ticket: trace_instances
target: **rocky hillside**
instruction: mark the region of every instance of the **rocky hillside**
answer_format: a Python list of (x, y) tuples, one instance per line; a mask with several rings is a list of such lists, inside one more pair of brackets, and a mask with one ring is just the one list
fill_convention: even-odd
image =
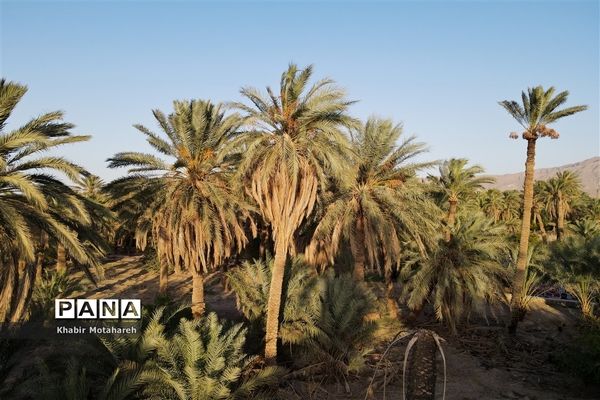
[[(535, 176), (536, 180), (546, 180), (552, 177), (558, 172), (568, 170), (576, 172), (581, 179), (583, 190), (593, 197), (600, 197), (600, 157), (594, 157), (589, 159), (575, 163), (551, 168), (536, 169)], [(524, 172), (511, 174), (497, 175), (492, 176), (496, 179), (496, 183), (488, 186), (502, 190), (522, 189), (524, 178)]]

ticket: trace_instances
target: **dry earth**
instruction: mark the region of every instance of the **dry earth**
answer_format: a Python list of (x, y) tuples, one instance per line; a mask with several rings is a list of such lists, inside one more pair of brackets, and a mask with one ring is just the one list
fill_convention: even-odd
[[(498, 324), (476, 324), (459, 336), (454, 337), (437, 324), (431, 322), (426, 326), (445, 338), (443, 348), (447, 362), (446, 399), (452, 400), (505, 399), (553, 400), (571, 400), (600, 398), (594, 395), (597, 388), (586, 388), (576, 379), (557, 371), (549, 361), (549, 356), (570, 341), (575, 333), (574, 325), (577, 319), (577, 310), (561, 307), (553, 308), (541, 300), (534, 303), (534, 310), (528, 314), (515, 343), (509, 343), (503, 327)], [(406, 341), (394, 347), (384, 362), (377, 364), (387, 344), (382, 342), (370, 359), (368, 371), (361, 376), (351, 378), (347, 383), (325, 382), (316, 375), (308, 380), (288, 381), (282, 385), (282, 399), (364, 399), (373, 373), (377, 376), (374, 382), (373, 399), (402, 399), (402, 364)], [(153, 303), (158, 287), (158, 271), (145, 270), (141, 257), (114, 257), (105, 264), (105, 279), (96, 287), (88, 283), (86, 289), (76, 295), (88, 297), (141, 298), (144, 304)], [(224, 318), (237, 319), (241, 317), (235, 306), (235, 295), (225, 294), (218, 279), (213, 279), (206, 291), (207, 309)], [(190, 302), (190, 277), (186, 274), (170, 275), (169, 292), (172, 299), (185, 302)], [(443, 386), (443, 366), (440, 358), (438, 372), (438, 391), (440, 400)], [(383, 386), (384, 374), (387, 383)], [(86, 278), (80, 274), (83, 283)]]

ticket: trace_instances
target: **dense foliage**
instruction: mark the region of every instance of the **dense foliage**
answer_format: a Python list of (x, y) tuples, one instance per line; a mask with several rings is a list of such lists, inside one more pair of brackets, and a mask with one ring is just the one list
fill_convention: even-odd
[[(158, 270), (160, 303), (169, 303), (169, 275), (186, 273), (192, 284), (191, 306), (170, 314), (162, 307), (146, 313), (141, 334), (135, 337), (87, 337), (59, 350), (32, 339), (0, 341), (0, 396), (21, 399), (207, 399), (273, 398), (283, 370), (273, 365), (279, 363), (292, 370), (288, 376), (314, 374), (342, 381), (362, 369), (384, 318), (411, 324), (427, 313), (457, 334), (478, 316), (494, 315), (507, 320), (506, 310), (511, 307), (511, 333), (525, 316), (530, 300), (543, 292), (562, 291), (574, 298), (585, 320), (580, 342), (589, 357), (573, 351), (563, 357), (588, 380), (598, 380), (597, 308), (600, 274), (600, 199), (584, 194), (577, 174), (566, 170), (546, 181), (534, 181), (535, 144), (539, 138), (560, 136), (549, 124), (586, 109), (585, 105), (563, 108), (569, 93), (535, 87), (523, 93), (521, 100), (499, 103), (524, 129), (522, 136), (528, 143), (524, 190), (497, 191), (482, 167), (459, 157), (439, 162), (425, 161), (427, 145), (403, 134), (401, 124), (373, 116), (362, 122), (352, 116), (346, 93), (330, 79), (313, 80), (313, 66), (302, 69), (292, 64), (283, 73), (277, 89), (242, 88), (243, 102), (221, 105), (205, 100), (174, 101), (172, 112), (152, 111), (160, 132), (137, 124), (153, 152), (129, 151), (117, 153), (107, 161), (110, 168), (128, 167), (127, 175), (108, 183), (55, 153), (56, 148), (90, 139), (73, 133), (74, 125), (62, 121), (62, 112), (44, 113), (11, 132), (6, 129), (8, 118), (27, 90), (23, 85), (0, 80), (0, 322), (19, 323), (16, 332), (32, 323), (46, 324), (52, 319), (53, 299), (68, 296), (82, 288), (72, 272), (81, 268), (91, 285), (103, 279), (102, 256), (142, 251)], [(205, 312), (205, 278), (217, 275), (235, 294), (244, 322), (233, 325)], [(422, 176), (437, 165), (438, 173)]]

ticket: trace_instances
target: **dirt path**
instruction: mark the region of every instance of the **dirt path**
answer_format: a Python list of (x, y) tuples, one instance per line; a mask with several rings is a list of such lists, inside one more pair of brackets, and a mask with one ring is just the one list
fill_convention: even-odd
[[(98, 282), (98, 287), (94, 286), (85, 276), (82, 272), (75, 273), (74, 277), (80, 280), (83, 289), (73, 294), (73, 297), (92, 298), (106, 298), (139, 299), (145, 304), (154, 304), (158, 293), (159, 277), (159, 272), (148, 268), (144, 265), (143, 256), (113, 256), (108, 259), (103, 266), (105, 278)], [(205, 300), (207, 304), (207, 310), (216, 312), (220, 317), (239, 321), (242, 317), (236, 307), (234, 293), (226, 294), (217, 278), (207, 281), (205, 288)], [(176, 273), (169, 275), (168, 294), (170, 299), (177, 303), (184, 304), (191, 302), (191, 276), (187, 273)]]

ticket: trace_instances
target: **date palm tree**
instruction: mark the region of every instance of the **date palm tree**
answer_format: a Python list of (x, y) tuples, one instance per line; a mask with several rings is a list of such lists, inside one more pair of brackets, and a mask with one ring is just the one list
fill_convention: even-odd
[(206, 100), (174, 101), (174, 112), (168, 116), (157, 110), (153, 113), (162, 131), (162, 137), (141, 125), (134, 126), (146, 136), (153, 149), (169, 157), (167, 161), (151, 154), (132, 152), (119, 153), (108, 160), (110, 168), (129, 167), (130, 176), (112, 184), (122, 195), (116, 201), (124, 201), (130, 197), (147, 202), (139, 204), (142, 217), (138, 220), (136, 237), (138, 246), (143, 249), (151, 236), (160, 259), (162, 288), (166, 290), (167, 271), (168, 265), (184, 268), (191, 272), (193, 279), (192, 310), (195, 317), (200, 317), (204, 311), (203, 275), (221, 266), (225, 259), (243, 248), (247, 242), (245, 218), (249, 216), (247, 208), (233, 188), (230, 179), (235, 167), (236, 157), (227, 148), (227, 143), (238, 134), (242, 120), (238, 114), (225, 116), (220, 105), (214, 105)]
[(581, 192), (581, 184), (578, 175), (570, 170), (556, 173), (556, 176), (548, 180), (545, 187), (546, 201), (546, 207), (551, 217), (555, 218), (557, 239), (559, 241), (563, 240), (565, 225), (565, 220), (567, 215), (571, 210), (571, 205), (575, 199)]
[(494, 183), (494, 179), (490, 177), (478, 176), (484, 172), (484, 168), (478, 165), (474, 165), (467, 167), (468, 159), (450, 159), (442, 164), (439, 168), (439, 176), (429, 175), (429, 179), (434, 185), (436, 194), (440, 197), (441, 201), (447, 204), (448, 209), (446, 221), (447, 225), (446, 236), (446, 240), (450, 240), (450, 236), (451, 228), (454, 224), (457, 214), (459, 201), (465, 201), (471, 198), (477, 190), (482, 189), (484, 184)]
[(77, 262), (87, 266), (95, 264), (95, 260), (86, 251), (74, 230), (63, 222), (55, 211), (57, 202), (65, 205), (68, 212), (81, 215), (80, 204), (71, 197), (72, 190), (60, 180), (52, 176), (52, 172), (62, 173), (75, 182), (86, 171), (62, 157), (43, 154), (60, 146), (88, 140), (90, 136), (72, 135), (73, 125), (62, 121), (63, 113), (53, 112), (40, 115), (13, 131), (5, 131), (6, 123), (12, 112), (27, 90), (25, 86), (2, 79), (0, 83), (0, 307), (0, 323), (8, 318), (14, 320), (22, 317), (33, 288), (32, 283), (39, 268), (46, 243), (51, 240), (61, 244)]
[(398, 145), (402, 132), (402, 126), (393, 124), (390, 120), (371, 118), (353, 136), (355, 160), (346, 172), (344, 181), (332, 201), (326, 208), (306, 252), (311, 263), (333, 265), (341, 243), (345, 241), (349, 243), (354, 263), (353, 274), (357, 281), (364, 281), (365, 267), (381, 267), (382, 274), (389, 276), (393, 265), (401, 258), (402, 238), (409, 237), (421, 245), (435, 230), (435, 205), (428, 199), (420, 183), (415, 180), (415, 173), (434, 164), (413, 162), (413, 158), (425, 152), (427, 147), (422, 143), (416, 142), (414, 137), (406, 138)]
[[(515, 334), (519, 322), (523, 314), (523, 310), (519, 310), (520, 298), (526, 277), (526, 270), (533, 197), (535, 160), (536, 141), (542, 137), (549, 137), (555, 139), (559, 138), (559, 133), (548, 126), (562, 118), (586, 110), (587, 106), (576, 106), (559, 109), (568, 99), (569, 91), (564, 91), (555, 95), (554, 86), (546, 90), (541, 86), (529, 88), (527, 92), (522, 92), (522, 105), (513, 100), (505, 100), (498, 103), (523, 127), (522, 138), (527, 141), (527, 147), (525, 167), (523, 210), (517, 267), (513, 281), (511, 306), (512, 314), (509, 331)], [(515, 132), (511, 132), (510, 137), (516, 139), (519, 135)]]
[(502, 205), (503, 197), (503, 193), (496, 189), (489, 189), (484, 193), (481, 203), (482, 209), (486, 214), (489, 218), (493, 219), (494, 222), (498, 222), (500, 220)]
[(345, 99), (345, 92), (335, 86), (331, 79), (322, 79), (309, 86), (313, 70), (311, 65), (302, 70), (292, 63), (282, 75), (278, 93), (268, 87), (266, 96), (253, 88), (243, 88), (240, 93), (252, 104), (234, 103), (235, 107), (245, 112), (249, 131), (235, 145), (243, 147), (244, 157), (239, 167), (240, 181), (247, 182), (246, 191), (254, 199), (266, 224), (270, 226), (274, 247), (274, 265), (269, 295), (266, 334), (265, 358), (270, 363), (276, 362), (278, 330), (278, 319), (281, 302), (282, 286), (287, 256), (293, 249), (294, 236), (303, 222), (313, 211), (319, 191), (324, 189), (328, 183), (328, 177), (341, 175), (347, 164), (348, 150), (348, 141), (340, 128), (356, 125), (356, 121), (347, 115), (348, 106), (352, 103)]
[(459, 216), (456, 224), (451, 227), (452, 231), (450, 241), (443, 239), (429, 255), (418, 255), (407, 266), (406, 270), (409, 275), (408, 283), (405, 287), (409, 309), (419, 310), (428, 299), (433, 304), (437, 319), (447, 324), (454, 334), (462, 317), (469, 314), (472, 310), (484, 313), (486, 305), (504, 301), (503, 282), (505, 278), (505, 269), (499, 264), (499, 259), (506, 247), (502, 226), (493, 225), (492, 221), (480, 214)]

